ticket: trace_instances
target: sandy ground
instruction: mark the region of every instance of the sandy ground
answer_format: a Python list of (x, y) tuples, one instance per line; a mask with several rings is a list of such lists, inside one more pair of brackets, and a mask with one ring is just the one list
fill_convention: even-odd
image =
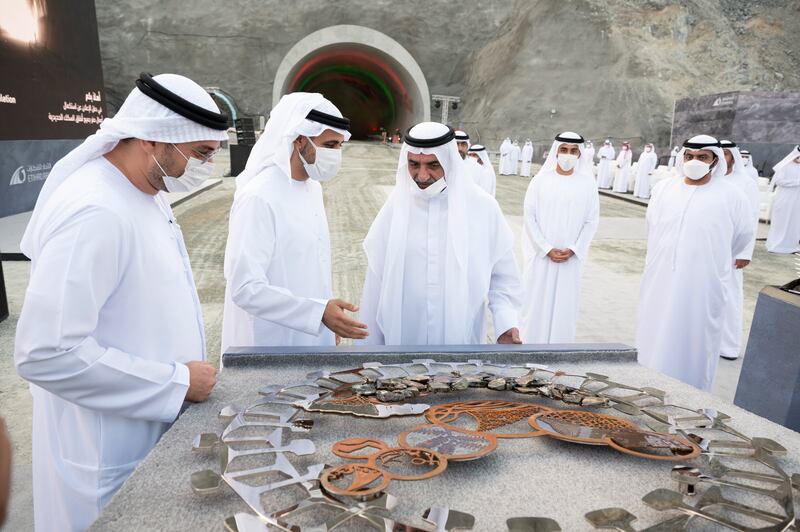
[[(634, 343), (637, 299), (646, 248), (646, 236), (643, 207), (601, 195), (601, 222), (585, 268), (578, 331), (578, 341)], [(354, 142), (347, 146), (342, 170), (337, 178), (325, 185), (325, 197), (333, 248), (333, 273), (335, 296), (358, 303), (366, 265), (361, 243), (370, 225), (393, 185), (398, 152), (396, 148)], [(224, 288), (222, 270), (228, 214), (234, 191), (234, 179), (226, 178), (222, 185), (206, 191), (174, 209), (183, 230), (191, 260), (205, 319), (209, 360), (216, 364), (219, 356)], [(14, 444), (14, 485), (10, 519), (3, 530), (28, 531), (32, 526), (30, 481), (31, 401), (25, 382), (18, 377), (13, 366), (14, 333), (28, 279), (29, 263), (3, 262), (11, 316), (0, 324), (0, 415), (5, 416)], [(793, 275), (792, 257), (767, 253), (762, 242), (758, 242), (753, 263), (745, 273), (744, 339), (748, 333), (758, 291), (765, 285), (786, 283)], [(498, 181), (497, 198), (517, 236), (518, 256), (523, 200), (529, 179), (505, 176)], [(715, 393), (732, 402), (741, 366), (741, 359), (733, 362), (721, 360)]]

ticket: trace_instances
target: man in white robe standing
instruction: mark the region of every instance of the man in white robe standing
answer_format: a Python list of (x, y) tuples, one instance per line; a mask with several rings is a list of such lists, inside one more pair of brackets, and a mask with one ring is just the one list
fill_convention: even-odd
[(500, 157), (498, 171), (500, 175), (510, 175), (511, 162), (510, 155), (512, 148), (512, 144), (510, 138), (506, 137), (506, 138), (501, 144), (500, 149), (499, 147)]
[(533, 155), (533, 146), (531, 140), (527, 139), (522, 149), (521, 157), (522, 161), (521, 168), (521, 176), (526, 177), (531, 177), (531, 166)]
[(639, 363), (706, 391), (712, 390), (719, 357), (728, 281), (733, 269), (732, 257), (739, 256), (753, 239), (753, 226), (748, 221), (749, 205), (742, 191), (726, 181), (727, 167), (723, 153), (716, 138), (701, 134), (686, 141), (679, 155), (676, 167), (679, 177), (661, 180), (654, 186), (647, 211), (648, 237), (646, 261), (640, 289), (636, 343)]
[(333, 297), (330, 237), (324, 205), (321, 183), (335, 177), (341, 163), (342, 143), (349, 139), (349, 122), (334, 105), (319, 93), (300, 93), (286, 94), (270, 113), (270, 119), (250, 155), (245, 169), (236, 179), (237, 189), (232, 207), (224, 268), (226, 286), (222, 338), (222, 352), (233, 346), (334, 346), (337, 337), (362, 339), (367, 333), (363, 324), (346, 315), (345, 311), (358, 311), (355, 305)]
[(455, 130), (455, 137), (458, 150), (459, 154), (463, 160), (467, 160), (467, 153), (470, 147), (470, 138), (468, 134), (462, 130)]
[(611, 189), (614, 178), (613, 165), (615, 155), (615, 151), (610, 140), (606, 139), (597, 154), (598, 158), (597, 187), (603, 189)]
[(625, 142), (616, 159), (616, 173), (614, 181), (613, 191), (619, 193), (628, 193), (628, 187), (629, 175), (632, 163), (632, 152), (630, 144), (631, 143)]
[(511, 175), (519, 175), (519, 166), (521, 155), (521, 150), (517, 140), (514, 140), (511, 147), (510, 160), (510, 166), (509, 170)]
[(586, 139), (585, 144), (585, 151), (588, 158), (591, 164), (592, 174), (594, 179), (595, 174), (594, 169), (594, 165), (595, 149), (591, 140)]
[(522, 337), (526, 343), (569, 343), (575, 340), (582, 269), (599, 222), (599, 199), (588, 156), (584, 151), (584, 139), (576, 133), (566, 132), (556, 136), (543, 167), (530, 182), (524, 201), (523, 230), (523, 250), (524, 254), (523, 281)]
[(741, 190), (747, 199), (749, 208), (746, 221), (752, 224), (753, 228), (752, 238), (747, 247), (737, 256), (732, 257), (734, 269), (727, 285), (727, 297), (725, 317), (723, 324), (720, 354), (725, 359), (734, 360), (739, 357), (741, 349), (741, 339), (743, 332), (743, 269), (748, 266), (751, 261), (755, 245), (760, 211), (760, 195), (757, 183), (746, 173), (738, 146), (730, 140), (720, 140), (720, 146), (722, 147), (727, 167), (726, 180)]
[(31, 275), (16, 333), (15, 364), (20, 376), (29, 381), (33, 402), (33, 488), (35, 529), (40, 532), (85, 530), (177, 417), (185, 401), (205, 401), (216, 381), (216, 369), (205, 361), (204, 328), (200, 304), (181, 232), (163, 192), (189, 191), (213, 174), (213, 158), (227, 134), (227, 121), (204, 88), (183, 76), (164, 74), (153, 77), (143, 73), (115, 116), (102, 121), (99, 130), (54, 165), (42, 189), (20, 247), (31, 260)]
[(636, 178), (634, 188), (634, 196), (645, 199), (649, 198), (652, 184), (652, 177), (657, 165), (657, 156), (653, 144), (646, 144), (644, 150), (640, 155), (638, 160)]
[(475, 181), (478, 186), (495, 198), (496, 193), (496, 176), (493, 167), (490, 162), (489, 156), (484, 146), (476, 144), (469, 147), (468, 158), (473, 160), (479, 165), (480, 173), (474, 175)]
[(766, 244), (767, 250), (774, 253), (794, 253), (800, 251), (800, 187), (800, 145), (794, 148), (785, 158), (773, 167), (774, 174), (770, 184), (770, 189), (776, 190), (772, 205), (769, 231)]
[(408, 130), (399, 158), (395, 187), (374, 221), (364, 242), (368, 265), (359, 316), (369, 326), (370, 336), (362, 343), (384, 345), (410, 345), (477, 344), (484, 343), (485, 301), (492, 313), (498, 343), (521, 343), (518, 330), (519, 276), (513, 252), (513, 235), (496, 201), (472, 182), (470, 176), (463, 173), (463, 166), (455, 145), (453, 130), (441, 123), (423, 122)]
[(668, 168), (671, 169), (675, 167), (678, 155), (681, 149), (677, 146), (675, 146), (671, 152), (668, 161)]
[(758, 181), (759, 177), (758, 171), (753, 164), (751, 154), (748, 150), (742, 149), (741, 148), (740, 152), (745, 170), (748, 175), (755, 180)]

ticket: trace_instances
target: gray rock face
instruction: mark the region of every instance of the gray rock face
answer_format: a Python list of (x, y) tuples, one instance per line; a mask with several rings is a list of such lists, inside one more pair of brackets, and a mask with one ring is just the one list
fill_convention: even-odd
[[(139, 71), (185, 73), (205, 86), (220, 86), (233, 96), (244, 113), (267, 114), (271, 106), (273, 83), (279, 64), (292, 46), (311, 32), (337, 24), (356, 24), (382, 32), (404, 46), (418, 62), (432, 93), (462, 96), (460, 108), (450, 112), (450, 123), (463, 126), (473, 136), (494, 149), (505, 134), (546, 142), (557, 130), (574, 129), (591, 138), (611, 137), (667, 145), (674, 99), (733, 90), (779, 90), (800, 88), (800, 3), (775, 1), (647, 0), (595, 0), (434, 3), (420, 1), (354, 0), (331, 3), (288, 3), (275, 0), (236, 0), (231, 2), (163, 0), (96, 0), (103, 65), (110, 113), (124, 99)], [(432, 119), (439, 119), (440, 109), (431, 108)]]

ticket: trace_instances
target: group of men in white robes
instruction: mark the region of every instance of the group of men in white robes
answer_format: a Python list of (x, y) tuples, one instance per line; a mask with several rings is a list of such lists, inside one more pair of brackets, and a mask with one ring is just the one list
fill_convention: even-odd
[(498, 168), (498, 173), (501, 175), (519, 175), (520, 164), (522, 161), (522, 151), (517, 140), (512, 141), (508, 136), (501, 144), (499, 149), (500, 157)]
[[(608, 140), (598, 152), (600, 166), (596, 184), (592, 172), (594, 148), (575, 132), (557, 134), (542, 167), (527, 187), (523, 215), (523, 275), (514, 258), (514, 237), (494, 196), (497, 180), (485, 147), (470, 144), (468, 134), (431, 121), (410, 128), (400, 150), (394, 187), (363, 240), (367, 266), (360, 306), (334, 297), (330, 237), (321, 184), (338, 175), (350, 121), (322, 94), (294, 93), (284, 96), (275, 107), (236, 184), (224, 264), (226, 286), (221, 350), (250, 345), (334, 346), (342, 337), (373, 345), (473, 344), (486, 342), (488, 311), (492, 313), (496, 343), (567, 343), (575, 340), (582, 269), (599, 222), (598, 188), (612, 187), (614, 150)], [(199, 300), (181, 231), (162, 192), (192, 190), (213, 173), (213, 158), (226, 136), (227, 120), (203, 88), (183, 76), (142, 74), (118, 113), (54, 167), (40, 195), (20, 247), (31, 259), (31, 276), (16, 336), (15, 361), (19, 374), (30, 382), (34, 403), (33, 461), (36, 530), (81, 530), (87, 528), (176, 417), (185, 402), (206, 401), (216, 381), (216, 369), (205, 362), (205, 337)], [(677, 177), (656, 184), (647, 212), (648, 248), (640, 301), (637, 340), (640, 362), (701, 388), (710, 389), (719, 355), (737, 355), (741, 328), (741, 270), (751, 259), (754, 236), (753, 188), (736, 145), (700, 135), (687, 141), (676, 157)], [(800, 151), (796, 150), (776, 167), (777, 205), (776, 250), (797, 246)], [(519, 160), (529, 173), (533, 149), (529, 141), (522, 152), (507, 138), (501, 148), (500, 174), (516, 173)], [(649, 194), (650, 155), (637, 171), (636, 194)], [(616, 160), (630, 168), (629, 144)]]

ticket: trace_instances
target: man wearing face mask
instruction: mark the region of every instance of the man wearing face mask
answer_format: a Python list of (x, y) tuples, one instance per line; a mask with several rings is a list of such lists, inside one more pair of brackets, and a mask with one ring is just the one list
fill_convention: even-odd
[(395, 187), (373, 223), (364, 242), (368, 265), (362, 298), (360, 317), (369, 326), (370, 334), (364, 344), (400, 345), (478, 344), (484, 342), (485, 300), (493, 316), (498, 343), (520, 343), (517, 312), (518, 305), (519, 277), (513, 253), (513, 235), (496, 201), (473, 183), (470, 175), (466, 174), (456, 147), (453, 130), (441, 123), (423, 122), (408, 130), (399, 158)]
[(529, 184), (524, 203), (523, 230), (523, 250), (524, 254), (523, 279), (524, 306), (522, 312), (522, 336), (527, 343), (569, 343), (575, 340), (582, 268), (587, 258), (589, 247), (599, 223), (599, 199), (591, 167), (591, 161), (585, 151), (584, 139), (576, 133), (565, 132), (556, 136), (544, 165)]
[(335, 177), (341, 165), (342, 144), (350, 138), (349, 122), (333, 104), (318, 93), (293, 93), (284, 96), (271, 112), (263, 133), (249, 156), (245, 170), (236, 179), (236, 192), (231, 210), (229, 233), (225, 256), (224, 275), (227, 280), (222, 335), (222, 352), (233, 346), (333, 346), (339, 337), (362, 339), (367, 336), (366, 327), (344, 313), (358, 310), (353, 304), (332, 297), (332, 279), (330, 238), (320, 183)]
[(759, 176), (758, 171), (753, 164), (750, 151), (741, 148), (740, 153), (742, 158), (745, 171), (750, 177), (756, 181), (758, 181)]
[(205, 401), (215, 383), (215, 369), (205, 362), (205, 342), (201, 310), (183, 237), (162, 191), (187, 189), (207, 177), (212, 158), (226, 136), (227, 120), (203, 88), (187, 78), (172, 74), (142, 75), (115, 116), (104, 120), (97, 132), (55, 164), (39, 196), (20, 248), (31, 260), (31, 276), (17, 330), (15, 352), (16, 371), (29, 382), (33, 401), (33, 483), (35, 528), (40, 531), (85, 530), (179, 414), (184, 401)]
[(646, 262), (641, 284), (636, 341), (639, 363), (707, 391), (712, 390), (720, 353), (722, 328), (725, 314), (726, 287), (734, 267), (732, 257), (738, 257), (750, 243), (755, 229), (749, 219), (750, 208), (743, 192), (725, 179), (727, 167), (722, 149), (716, 139), (707, 135), (700, 135), (687, 140), (678, 156), (676, 168), (679, 177), (662, 180), (654, 186), (647, 211), (648, 236)]
[(794, 253), (800, 251), (800, 146), (796, 146), (785, 158), (773, 167), (774, 175), (770, 183), (770, 189), (777, 189), (772, 205), (771, 221), (766, 246), (768, 251), (775, 253)]
[(653, 144), (646, 144), (644, 150), (640, 155), (637, 166), (637, 173), (634, 188), (634, 196), (647, 199), (650, 195), (652, 181), (652, 177), (657, 165), (657, 156), (655, 152)]
[(613, 183), (614, 175), (612, 166), (615, 155), (615, 151), (610, 140), (604, 140), (604, 145), (600, 149), (597, 154), (599, 161), (597, 175), (597, 187), (603, 189), (610, 189)]

